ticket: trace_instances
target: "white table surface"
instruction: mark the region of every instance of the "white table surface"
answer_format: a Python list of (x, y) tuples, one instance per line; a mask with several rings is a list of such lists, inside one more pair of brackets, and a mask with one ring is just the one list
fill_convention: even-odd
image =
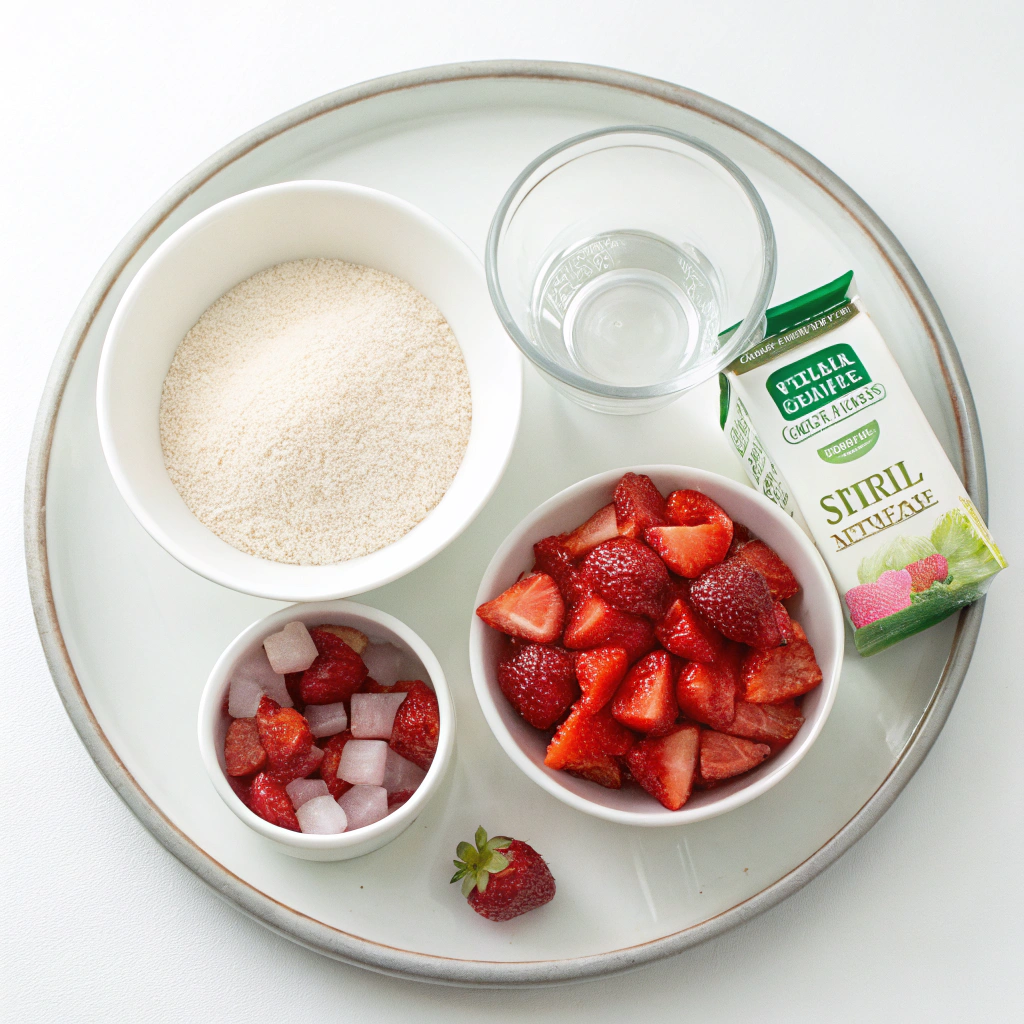
[(6, 13), (0, 77), (3, 159), (0, 163), (3, 400), (0, 404), (0, 607), (3, 695), (0, 710), (0, 1004), (11, 1021), (382, 1021), (479, 1021), (492, 1011), (504, 1021), (628, 1021), (665, 1012), (686, 1020), (1018, 1020), (1024, 994), (1024, 800), (1021, 793), (1024, 697), (1017, 642), (1023, 585), (1015, 567), (995, 582), (974, 660), (949, 722), (921, 770), (876, 828), (839, 862), (790, 900), (745, 926), (679, 957), (621, 977), (560, 989), (497, 993), (448, 989), (388, 979), (322, 958), (273, 935), (217, 899), (145, 832), (98, 775), (65, 716), (44, 663), (30, 611), (22, 549), (21, 513), (25, 459), (38, 397), (64, 327), (99, 265), (146, 208), (195, 164), (245, 130), (311, 97), (378, 75), (435, 63), (503, 57), (573, 60), (611, 65), (682, 83), (744, 109), (799, 142), (851, 184), (891, 226), (919, 267), (945, 313), (975, 391), (988, 452), (992, 528), (1013, 568), (1024, 560), (1012, 513), (1023, 497), (1019, 473), (1024, 345), (1020, 340), (1022, 135), (1024, 6), (1009, 2), (736, 3), (729, 0), (590, 0), (585, 4), (524, 0), (506, 4), (396, 0), (386, 4), (193, 0), (156, 4), (98, 1), (25, 5)]

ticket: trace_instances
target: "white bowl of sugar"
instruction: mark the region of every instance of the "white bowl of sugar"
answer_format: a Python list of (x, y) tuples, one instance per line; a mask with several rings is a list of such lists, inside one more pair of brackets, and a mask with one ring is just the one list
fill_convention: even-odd
[(482, 267), (468, 247), (442, 224), (403, 200), (369, 188), (330, 181), (295, 181), (243, 193), (205, 210), (162, 243), (135, 277), (118, 307), (105, 340), (98, 376), (97, 407), (102, 447), (117, 487), (139, 522), (172, 555), (195, 572), (232, 589), (281, 601), (322, 601), (358, 594), (392, 581), (432, 558), (467, 527), (493, 492), (504, 471), (518, 431), (522, 383), (521, 361), (493, 312)]

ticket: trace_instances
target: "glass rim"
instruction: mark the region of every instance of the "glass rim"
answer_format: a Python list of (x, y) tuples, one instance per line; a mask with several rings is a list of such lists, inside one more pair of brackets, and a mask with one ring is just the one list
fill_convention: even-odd
[[(745, 350), (762, 322), (774, 287), (777, 267), (777, 247), (773, 228), (764, 202), (748, 177), (735, 162), (713, 146), (693, 136), (658, 126), (640, 124), (596, 129), (573, 136), (549, 148), (527, 164), (506, 191), (492, 218), (485, 246), (485, 276), (493, 306), (505, 330), (523, 354), (544, 372), (567, 386), (598, 397), (640, 400), (679, 394), (711, 378)], [(762, 269), (753, 303), (712, 360), (684, 371), (670, 380), (648, 385), (628, 386), (608, 384), (593, 380), (560, 365), (541, 352), (520, 329), (507, 304), (500, 284), (497, 264), (499, 243), (513, 203), (524, 185), (538, 168), (568, 149), (602, 137), (629, 134), (660, 136), (696, 149), (720, 165), (741, 189), (751, 206), (761, 235)]]

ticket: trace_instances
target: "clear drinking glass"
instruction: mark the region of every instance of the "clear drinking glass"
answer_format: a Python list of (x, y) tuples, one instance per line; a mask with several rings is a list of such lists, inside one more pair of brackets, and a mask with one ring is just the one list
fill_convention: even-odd
[(641, 413), (665, 405), (693, 386), (707, 380), (763, 335), (763, 320), (775, 279), (776, 243), (766, 208), (750, 181), (730, 159), (698, 139), (655, 126), (623, 126), (584, 133), (550, 149), (525, 168), (506, 193), (491, 223), (485, 260), (489, 290), (500, 319), (519, 348), (559, 390), (586, 407), (607, 413)]

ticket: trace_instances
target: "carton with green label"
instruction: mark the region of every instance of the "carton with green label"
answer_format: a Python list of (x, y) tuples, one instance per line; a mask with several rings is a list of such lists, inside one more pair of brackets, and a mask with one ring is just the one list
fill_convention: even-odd
[(844, 599), (858, 651), (868, 656), (937, 622), (980, 597), (1005, 562), (928, 423), (882, 337), (852, 289), (853, 272), (767, 312), (767, 336), (728, 367), (721, 377), (721, 425), (755, 487), (798, 519), (816, 542)]

